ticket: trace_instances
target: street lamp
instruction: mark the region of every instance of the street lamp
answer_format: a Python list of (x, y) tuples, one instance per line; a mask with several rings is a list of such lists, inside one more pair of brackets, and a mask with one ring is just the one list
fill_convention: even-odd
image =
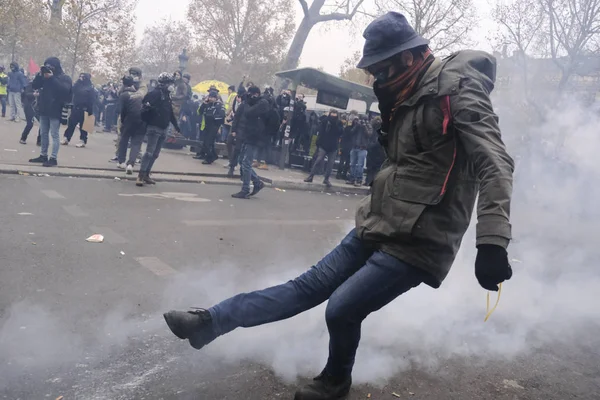
[(185, 48), (181, 51), (183, 52), (178, 56), (179, 62), (179, 70), (180, 70), (182, 74), (185, 69), (186, 69), (189, 58), (186, 53), (186, 49)]

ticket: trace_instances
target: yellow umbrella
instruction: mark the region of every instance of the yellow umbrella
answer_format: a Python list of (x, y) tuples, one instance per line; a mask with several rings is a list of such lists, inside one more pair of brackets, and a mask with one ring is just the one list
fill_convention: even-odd
[(218, 90), (219, 90), (220, 94), (227, 93), (227, 90), (230, 85), (227, 84), (223, 82), (215, 80), (207, 80), (199, 83), (195, 85), (192, 89), (194, 92), (201, 93), (206, 93), (208, 92), (210, 87), (214, 85)]

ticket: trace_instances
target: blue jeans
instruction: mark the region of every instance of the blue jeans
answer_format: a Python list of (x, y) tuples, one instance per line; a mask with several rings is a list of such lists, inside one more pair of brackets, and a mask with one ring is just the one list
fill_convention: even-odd
[(139, 176), (149, 176), (155, 161), (158, 158), (166, 137), (168, 128), (163, 129), (152, 125), (148, 125), (146, 130), (147, 142), (146, 148), (141, 161), (140, 167)]
[(364, 172), (364, 168), (367, 155), (367, 150), (359, 149), (352, 149), (350, 153), (350, 180), (351, 180), (357, 183), (362, 183)]
[(220, 142), (226, 142), (228, 136), (232, 126), (223, 124), (221, 127)]
[(49, 140), (50, 135), (53, 141), (52, 146), (52, 152), (50, 158), (56, 159), (60, 145), (59, 129), (60, 129), (60, 118), (53, 118), (45, 116), (40, 116), (39, 120), (40, 124), (41, 146), (41, 156), (48, 156)]
[(1, 113), (2, 117), (5, 117), (6, 113), (7, 97), (7, 95), (0, 95), (0, 99)]
[(244, 144), (241, 151), (240, 156), (241, 171), (242, 181), (242, 192), (249, 193), (250, 191), (250, 180), (256, 185), (260, 183), (260, 179), (252, 167), (252, 163), (257, 150), (257, 146), (252, 145), (248, 144)]
[(400, 295), (417, 286), (427, 278), (426, 272), (413, 267), (386, 253), (377, 250), (360, 240), (353, 229), (334, 250), (306, 272), (295, 279), (283, 284), (258, 291), (239, 294), (220, 303), (209, 309), (213, 322), (215, 336), (220, 336), (239, 327), (250, 327), (289, 318), (314, 307), (329, 299), (325, 314), (326, 321), (330, 337), (329, 356), (326, 367), (327, 372), (337, 377), (345, 377), (351, 374), (361, 335), (361, 322), (372, 312), (379, 310)]

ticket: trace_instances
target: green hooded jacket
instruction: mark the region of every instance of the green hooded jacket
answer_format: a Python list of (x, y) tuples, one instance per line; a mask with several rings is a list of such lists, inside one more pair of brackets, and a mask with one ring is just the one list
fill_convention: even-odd
[[(494, 244), (506, 248), (511, 238), (511, 227), (509, 219), (514, 164), (502, 141), (498, 121), (489, 97), (494, 85), (497, 65), (493, 56), (479, 51), (461, 51), (442, 60), (436, 59), (422, 78), (412, 96), (405, 100), (392, 117), (389, 133), (382, 133), (388, 158), (374, 179), (371, 195), (362, 200), (356, 214), (357, 233), (361, 239), (409, 264), (427, 271), (432, 278), (427, 284), (438, 288), (448, 273), (458, 251), (464, 234), (468, 228), (478, 194), (477, 211), (476, 244)], [(448, 111), (445, 118), (444, 105)]]

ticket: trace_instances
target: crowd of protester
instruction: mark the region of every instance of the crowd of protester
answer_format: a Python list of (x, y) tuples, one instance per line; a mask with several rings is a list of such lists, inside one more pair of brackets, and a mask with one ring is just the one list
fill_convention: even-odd
[[(225, 144), (229, 160), (228, 176), (232, 178), (239, 165), (243, 183), (242, 191), (235, 196), (244, 198), (256, 194), (262, 187), (254, 169), (269, 169), (268, 164), (278, 164), (285, 143), (289, 145), (289, 153), (306, 159), (310, 173), (305, 182), (312, 182), (316, 175), (324, 174), (323, 184), (330, 187), (332, 171), (337, 164), (336, 178), (355, 186), (368, 185), (386, 157), (374, 134), (381, 120), (353, 111), (345, 114), (333, 109), (326, 113), (307, 110), (304, 94), (298, 93), (292, 100), (292, 91), (284, 89), (276, 97), (272, 87), (261, 88), (244, 78), (238, 86), (230, 85), (225, 95), (212, 85), (206, 93), (192, 93), (191, 76), (178, 71), (161, 74), (159, 78), (145, 83), (141, 68), (131, 67), (120, 82), (109, 82), (94, 86), (91, 74), (81, 73), (74, 85), (63, 72), (58, 59), (50, 57), (37, 75), (30, 77), (13, 61), (8, 72), (0, 65), (0, 101), (4, 118), (8, 110), (10, 121), (26, 120), (26, 124), (19, 143), (25, 144), (36, 119), (41, 123), (36, 142), (42, 148), (41, 156), (31, 162), (41, 162), (48, 166), (57, 165), (58, 144), (69, 145), (77, 127), (80, 132), (77, 148), (87, 147), (89, 132), (84, 128), (87, 118), (93, 116), (95, 127), (102, 127), (104, 132), (118, 132), (114, 157), (110, 161), (118, 164), (118, 168), (132, 174), (136, 162), (146, 169), (140, 172), (139, 184), (150, 183), (150, 171), (164, 144), (186, 139), (194, 143), (194, 158), (209, 166), (218, 159), (217, 143)], [(142, 117), (146, 106), (162, 114), (150, 124)], [(58, 132), (61, 123), (67, 126), (61, 141)], [(48, 157), (49, 137), (53, 139), (52, 151)], [(141, 151), (144, 140), (148, 142), (145, 153)], [(252, 193), (248, 186), (253, 180), (255, 184)], [(172, 110), (172, 116), (164, 114), (168, 108)], [(150, 99), (158, 104), (148, 106)], [(367, 177), (363, 178), (366, 163)], [(170, 106), (165, 106), (167, 98)]]

